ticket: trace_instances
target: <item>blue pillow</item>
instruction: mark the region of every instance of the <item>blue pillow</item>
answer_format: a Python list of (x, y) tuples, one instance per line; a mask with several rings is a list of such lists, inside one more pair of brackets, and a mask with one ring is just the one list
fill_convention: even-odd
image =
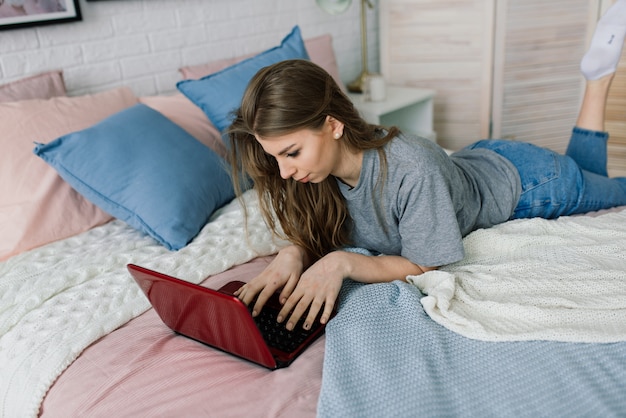
[(234, 198), (232, 183), (224, 160), (181, 128), (160, 113), (143, 104), (138, 104), (106, 119), (90, 128), (63, 136), (47, 144), (37, 144), (33, 152), (56, 170), (62, 178), (87, 199), (113, 216), (146, 233), (171, 250), (179, 250), (198, 234), (215, 210)]
[(284, 38), (280, 45), (217, 72), (196, 80), (184, 80), (177, 83), (177, 88), (195, 104), (200, 107), (211, 121), (221, 132), (231, 125), (233, 111), (240, 107), (243, 95), (250, 80), (262, 68), (280, 61), (291, 59), (310, 59), (301, 36), (300, 28), (296, 25), (288, 36)]

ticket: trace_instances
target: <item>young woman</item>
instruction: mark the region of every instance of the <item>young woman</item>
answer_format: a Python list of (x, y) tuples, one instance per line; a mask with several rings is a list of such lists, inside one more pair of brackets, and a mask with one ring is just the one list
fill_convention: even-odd
[[(278, 317), (291, 330), (302, 317), (304, 328), (309, 328), (319, 313), (322, 324), (328, 322), (345, 277), (368, 283), (401, 280), (461, 260), (464, 256), (462, 238), (473, 230), (489, 227), (511, 219), (534, 217), (553, 218), (626, 204), (626, 178), (608, 178), (606, 168), (608, 135), (604, 130), (604, 112), (608, 93), (626, 32), (626, 0), (619, 0), (612, 10), (620, 12), (622, 25), (606, 24), (608, 13), (600, 20), (590, 49), (580, 67), (588, 80), (582, 107), (565, 156), (522, 142), (491, 140), (480, 141), (450, 156), (432, 141), (401, 133), (395, 128), (384, 128), (367, 124), (330, 76), (316, 65), (304, 60), (285, 61), (262, 69), (250, 82), (229, 133), (231, 141), (231, 162), (253, 180), (266, 221), (277, 233), (281, 233), (293, 244), (282, 249), (266, 269), (238, 291), (238, 297), (248, 305), (256, 298), (252, 315), (259, 313), (270, 295), (281, 288), (280, 299), (284, 305)], [(364, 248), (380, 256), (370, 256), (343, 250), (349, 246)], [(235, 184), (241, 183), (235, 168)]]

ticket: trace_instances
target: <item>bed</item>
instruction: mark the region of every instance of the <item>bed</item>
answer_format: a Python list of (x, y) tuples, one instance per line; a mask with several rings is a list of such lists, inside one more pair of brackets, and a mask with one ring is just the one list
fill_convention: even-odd
[[(37, 78), (50, 81), (44, 98), (16, 101), (14, 94), (0, 106), (3, 149), (2, 172), (0, 220), (3, 238), (0, 280), (0, 417), (201, 416), (333, 417), (342, 416), (587, 416), (626, 416), (626, 229), (626, 207), (556, 220), (517, 220), (471, 234), (463, 240), (468, 255), (463, 261), (403, 282), (363, 285), (347, 280), (341, 292), (338, 312), (320, 338), (290, 366), (273, 372), (172, 333), (159, 319), (125, 268), (131, 262), (215, 289), (232, 279), (247, 281), (263, 269), (283, 243), (267, 231), (253, 190), (244, 194), (245, 207), (224, 188), (218, 159), (207, 173), (192, 164), (170, 164), (153, 150), (179, 148), (216, 158), (226, 150), (219, 133), (217, 108), (186, 90), (213, 79), (205, 73), (232, 75), (221, 70), (255, 62), (256, 55), (187, 70), (182, 92), (162, 97), (137, 97), (124, 88), (81, 97), (65, 97), (58, 70)], [(138, 146), (110, 156), (110, 144), (131, 138), (140, 138)], [(155, 166), (144, 166), (135, 160), (149, 154), (165, 177), (154, 179)], [(275, 50), (292, 49), (293, 32)], [(327, 46), (316, 59), (333, 63)], [(7, 179), (20, 179), (21, 190), (10, 189)], [(132, 194), (109, 187), (123, 182)], [(146, 172), (152, 173), (141, 182), (128, 181)], [(162, 192), (166, 178), (176, 187)], [(44, 147), (62, 137), (55, 147)], [(196, 228), (185, 228), (192, 218)], [(314, 46), (306, 45), (311, 59)], [(329, 45), (328, 37), (316, 41)]]

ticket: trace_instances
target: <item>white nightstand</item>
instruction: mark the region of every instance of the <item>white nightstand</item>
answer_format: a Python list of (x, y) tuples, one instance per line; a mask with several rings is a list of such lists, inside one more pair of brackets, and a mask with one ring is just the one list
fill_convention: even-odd
[(367, 122), (387, 126), (396, 126), (405, 132), (415, 134), (436, 141), (436, 133), (433, 128), (433, 98), (435, 94), (434, 90), (414, 88), (410, 87), (386, 85), (386, 100), (374, 102), (363, 100), (363, 94), (348, 93), (348, 95)]

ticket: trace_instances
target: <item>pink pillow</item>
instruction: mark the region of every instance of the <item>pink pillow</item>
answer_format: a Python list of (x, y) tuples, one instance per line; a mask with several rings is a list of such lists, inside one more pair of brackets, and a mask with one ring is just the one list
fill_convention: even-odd
[(59, 96), (66, 96), (66, 91), (62, 71), (60, 70), (55, 70), (20, 79), (0, 86), (0, 102), (8, 102), (33, 99), (46, 99)]
[(220, 133), (211, 123), (208, 118), (201, 109), (194, 104), (185, 96), (180, 92), (170, 96), (152, 96), (142, 97), (138, 100), (144, 104), (159, 112), (178, 125), (217, 154), (225, 158), (227, 154), (227, 150), (221, 139)]
[[(338, 66), (332, 45), (332, 37), (329, 33), (321, 36), (308, 39), (304, 41), (305, 46), (312, 62), (316, 63), (327, 71), (335, 80), (344, 91), (345, 87), (340, 78)], [(254, 53), (192, 66), (186, 66), (179, 69), (184, 79), (199, 79), (207, 75), (212, 74), (258, 54), (259, 53)]]
[(327, 34), (306, 40), (305, 41), (305, 46), (312, 62), (313, 62), (325, 69), (335, 80), (341, 88), (345, 91), (345, 87), (340, 78), (338, 66), (332, 43), (332, 35)]
[[(63, 135), (87, 128), (111, 115), (137, 103), (137, 99), (129, 88), (120, 88), (106, 92), (78, 97), (57, 97), (46, 100), (30, 100), (6, 103), (0, 103), (0, 147), (2, 151), (0, 158), (0, 218), (0, 260), (4, 260), (23, 251), (78, 234), (96, 226), (110, 221), (112, 217), (87, 201), (58, 176), (56, 171), (33, 153), (34, 142), (47, 143)], [(93, 156), (96, 164), (98, 156)]]

